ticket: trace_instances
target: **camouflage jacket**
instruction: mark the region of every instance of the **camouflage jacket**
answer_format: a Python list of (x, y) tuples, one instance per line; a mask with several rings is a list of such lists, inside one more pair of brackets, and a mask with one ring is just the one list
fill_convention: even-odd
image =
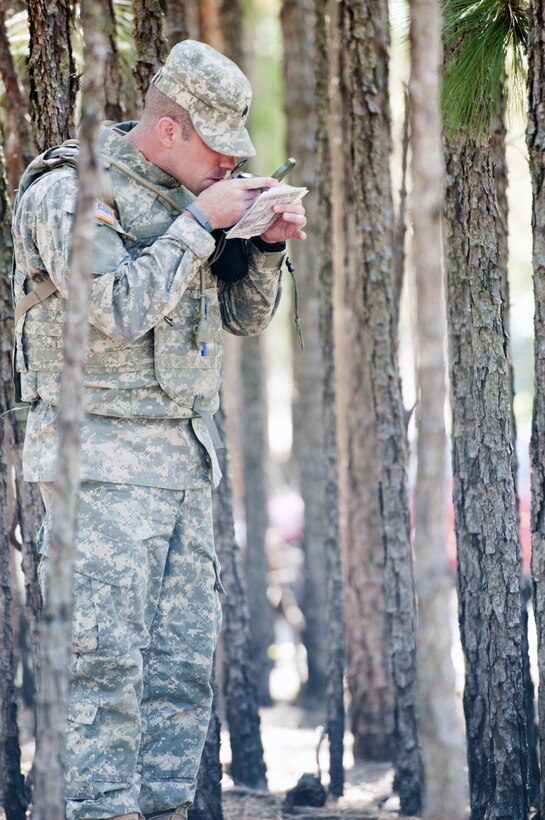
[[(115, 210), (106, 203), (98, 203), (90, 310), (90, 337), (85, 379), (87, 414), (119, 419), (162, 420), (193, 417), (196, 397), (210, 412), (215, 412), (222, 368), (221, 327), (240, 335), (257, 334), (269, 323), (279, 299), (279, 272), (284, 253), (267, 253), (248, 242), (248, 274), (236, 282), (221, 282), (212, 276), (207, 260), (214, 249), (214, 239), (190, 218), (180, 215), (137, 182), (112, 166), (110, 172)], [(77, 192), (76, 172), (70, 167), (60, 167), (37, 180), (23, 196), (15, 214), (13, 228), (16, 265), (14, 287), (16, 301), (48, 275), (59, 290), (26, 313), (17, 325), (18, 343), (17, 368), (21, 374), (23, 400), (57, 405), (62, 365), (62, 338), (72, 224)], [(194, 196), (163, 171), (148, 162), (123, 135), (128, 125), (102, 130), (103, 153), (117, 159), (167, 193), (182, 209)], [(206, 356), (196, 342), (194, 328), (199, 314), (203, 283), (207, 317)], [(213, 450), (207, 431), (197, 417), (191, 425), (210, 455)]]

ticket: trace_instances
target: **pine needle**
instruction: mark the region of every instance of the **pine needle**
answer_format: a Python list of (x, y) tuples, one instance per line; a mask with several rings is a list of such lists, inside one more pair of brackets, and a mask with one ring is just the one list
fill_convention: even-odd
[(506, 108), (509, 104), (522, 107), (526, 72), (525, 56), (528, 36), (528, 0), (444, 0), (444, 43), (446, 55), (443, 80), (442, 103), (445, 131), (451, 135), (461, 131), (480, 142), (489, 133), (500, 110), (503, 94)]

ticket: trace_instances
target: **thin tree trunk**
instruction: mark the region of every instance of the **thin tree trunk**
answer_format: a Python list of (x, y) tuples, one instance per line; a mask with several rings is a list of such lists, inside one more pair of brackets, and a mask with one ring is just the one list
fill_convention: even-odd
[(105, 15), (104, 20), (104, 27), (108, 42), (108, 54), (105, 69), (105, 97), (104, 114), (106, 119), (115, 122), (123, 121), (124, 109), (122, 99), (122, 93), (124, 84), (121, 70), (119, 53), (117, 41), (115, 7), (112, 0), (107, 0), (104, 4)]
[(318, 223), (320, 227), (319, 266), (319, 289), (320, 297), (319, 322), (323, 368), (323, 391), (322, 395), (325, 469), (325, 511), (324, 536), (326, 583), (326, 692), (326, 726), (330, 748), (330, 793), (337, 797), (344, 793), (343, 751), (345, 714), (343, 695), (345, 660), (344, 596), (339, 513), (339, 490), (333, 305), (334, 282), (330, 240), (332, 227), (331, 192), (331, 157), (329, 137), (329, 119), (330, 115), (327, 13), (327, 0), (317, 0), (315, 7), (315, 50), (317, 131), (316, 136), (318, 179)]
[(268, 568), (266, 545), (266, 533), (268, 524), (267, 503), (267, 491), (265, 469), (268, 453), (266, 441), (266, 406), (264, 398), (262, 345), (260, 338), (242, 339), (242, 378), (243, 392), (240, 410), (243, 420), (244, 433), (242, 443), (244, 483), (244, 503), (246, 527), (245, 569), (252, 641), (252, 655), (255, 661), (259, 702), (264, 706), (271, 704), (269, 680), (272, 664), (268, 649), (274, 641), (272, 609), (267, 596)]
[[(214, 511), (214, 531), (216, 547), (222, 567), (222, 578), (227, 594), (223, 600), (223, 690), (232, 757), (232, 776), (235, 783), (259, 790), (267, 789), (266, 774), (260, 730), (260, 722), (255, 670), (251, 654), (251, 642), (248, 606), (243, 582), (240, 555), (234, 533), (231, 484), (228, 454), (227, 449), (218, 452), (223, 478), (213, 497)], [(225, 442), (225, 419), (222, 408), (214, 417), (221, 436)]]
[(188, 15), (186, 7), (188, 4), (179, 0), (167, 0), (166, 5), (165, 20), (168, 49), (171, 49), (178, 43), (190, 37), (190, 33), (188, 21)]
[(8, 505), (8, 483), (11, 479), (9, 468), (8, 447), (6, 436), (8, 422), (4, 414), (12, 405), (13, 394), (11, 382), (11, 367), (13, 315), (9, 282), (9, 259), (11, 247), (9, 228), (9, 203), (7, 193), (7, 182), (4, 171), (4, 156), (0, 154), (0, 235), (2, 239), (0, 255), (0, 280), (1, 284), (0, 301), (0, 403), (0, 622), (1, 626), (0, 645), (0, 773), (0, 804), (4, 806), (7, 820), (24, 820), (27, 802), (24, 791), (24, 782), (20, 766), (20, 750), (18, 738), (17, 711), (14, 683), (15, 673), (13, 659), (13, 637), (11, 623), (12, 605), (10, 569), (10, 544), (7, 509)]
[(441, 9), (439, 0), (411, 0), (411, 63), (410, 96), (411, 103), (413, 263), (415, 268), (418, 348), (417, 383), (418, 387), (416, 511), (415, 520), (416, 585), (419, 607), (418, 641), (420, 726), (425, 768), (425, 795), (423, 816), (429, 820), (461, 820), (467, 816), (467, 780), (465, 774), (464, 734), (456, 695), (455, 674), (451, 653), (453, 638), (451, 630), (449, 601), (452, 591), (446, 546), (448, 524), (446, 455), (447, 439), (445, 426), (446, 372), (444, 349), (446, 330), (441, 258), (441, 231), (440, 220), (444, 182), (444, 167), (442, 155), (439, 92), (441, 61)]
[(64, 355), (63, 376), (59, 409), (59, 442), (51, 526), (51, 558), (47, 565), (47, 595), (41, 627), (41, 670), (35, 767), (34, 819), (39, 820), (62, 820), (64, 813), (63, 761), (65, 742), (73, 578), (73, 550), (76, 534), (76, 515), (79, 481), (79, 437), (83, 414), (83, 373), (88, 331), (87, 315), (89, 271), (95, 223), (92, 208), (97, 196), (97, 184), (100, 161), (97, 143), (98, 131), (103, 114), (104, 68), (108, 52), (107, 38), (103, 30), (104, 9), (94, 0), (82, 0), (82, 18), (85, 41), (85, 67), (81, 129), (78, 197), (70, 261), (70, 287), (67, 304), (67, 317), (64, 335)]
[(221, 11), (221, 5), (220, 0), (200, 0), (198, 5), (199, 11), (199, 25), (202, 39), (217, 50), (223, 52), (224, 48), (224, 41), (222, 28)]
[(72, 22), (72, 6), (69, 0), (28, 0), (28, 9), (30, 36), (29, 70), (33, 131), (38, 150), (42, 151), (65, 140), (71, 135), (73, 128), (73, 115), (77, 85), (77, 78), (71, 44)]
[(218, 700), (219, 694), (215, 676), (215, 661), (212, 678), (213, 699), (209, 726), (197, 777), (197, 786), (194, 801), (189, 811), (189, 820), (223, 820), (221, 783), (222, 775), (222, 768), (219, 757), (221, 725), (218, 715)]
[[(533, 263), (535, 310), (534, 331), (535, 386), (532, 431), (530, 450), (532, 470), (531, 488), (532, 496), (531, 528), (532, 534), (532, 572), (534, 587), (534, 605), (538, 642), (539, 682), (538, 694), (540, 749), (540, 761), (542, 776), (545, 771), (545, 534), (545, 151), (545, 0), (530, 0), (529, 73), (529, 113), (527, 137), (533, 193), (532, 225), (533, 229)], [(540, 816), (545, 818), (545, 788), (541, 789)]]
[(153, 77), (164, 62), (166, 57), (166, 41), (162, 33), (163, 19), (163, 12), (159, 0), (133, 0), (133, 34), (137, 57), (134, 73), (138, 99), (138, 109), (140, 113), (143, 108), (146, 93)]
[(26, 166), (32, 159), (34, 153), (30, 128), (26, 117), (27, 105), (24, 99), (22, 87), (17, 74), (9, 43), (6, 27), (6, 16), (5, 1), (1, 0), (0, 5), (0, 72), (5, 90), (5, 111), (7, 119), (6, 152), (6, 168), (9, 184), (9, 196), (11, 197)]
[(224, 42), (224, 53), (240, 67), (243, 68), (245, 63), (243, 25), (243, 7), (242, 0), (221, 0), (220, 14), (221, 26), (221, 30)]
[(528, 811), (527, 772), (528, 765), (523, 686), (519, 546), (513, 466), (512, 411), (506, 343), (504, 278), (499, 257), (499, 221), (491, 146), (458, 136), (448, 141), (445, 235), (451, 395), (453, 415), (453, 484), (458, 556), (459, 619), (466, 663), (465, 704), (471, 814), (472, 820), (505, 817), (526, 819)]
[[(342, 77), (341, 82), (344, 116), (344, 176), (347, 211), (345, 248), (347, 252), (345, 317), (350, 363), (348, 370), (350, 401), (348, 405), (349, 472), (347, 575), (347, 618), (350, 662), (348, 678), (354, 710), (352, 718), (356, 755), (387, 759), (395, 745), (395, 787), (399, 794), (402, 812), (412, 814), (420, 811), (423, 783), (416, 713), (416, 669), (415, 606), (410, 539), (406, 440), (397, 355), (396, 313), (393, 298), (393, 209), (389, 166), (391, 141), (388, 83), (388, 6), (367, 1), (351, 2), (341, 1), (340, 9)], [(390, 673), (394, 683), (395, 705), (392, 701)]]
[(286, 142), (298, 163), (290, 175), (290, 184), (308, 187), (309, 193), (305, 199), (307, 222), (307, 242), (294, 244), (290, 251), (297, 276), (300, 303), (304, 306), (301, 319), (305, 345), (303, 352), (295, 342), (294, 351), (295, 398), (293, 408), (293, 428), (294, 448), (300, 475), (300, 483), (305, 512), (303, 547), (304, 553), (304, 572), (303, 611), (305, 622), (303, 640), (307, 655), (308, 679), (304, 693), (306, 698), (319, 701), (323, 699), (325, 680), (325, 565), (324, 542), (324, 441), (322, 395), (323, 380), (319, 328), (319, 293), (315, 283), (318, 266), (318, 236), (315, 140), (316, 108), (316, 83), (313, 67), (313, 57), (315, 33), (313, 22), (313, 0), (284, 0), (281, 13), (284, 41), (284, 103), (287, 127)]

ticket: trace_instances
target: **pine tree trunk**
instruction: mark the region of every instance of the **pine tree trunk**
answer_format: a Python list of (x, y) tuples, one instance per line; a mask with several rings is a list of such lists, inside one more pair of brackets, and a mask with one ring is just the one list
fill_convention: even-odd
[(103, 31), (104, 9), (94, 0), (82, 0), (82, 19), (85, 42), (85, 67), (81, 129), (78, 197), (71, 252), (66, 324), (64, 334), (64, 353), (63, 376), (59, 409), (59, 442), (51, 526), (51, 558), (47, 565), (47, 595), (40, 632), (42, 649), (35, 768), (35, 785), (33, 817), (37, 820), (61, 820), (64, 816), (64, 799), (63, 764), (67, 702), (73, 578), (73, 551), (76, 533), (76, 514), (79, 483), (79, 436), (83, 413), (83, 372), (88, 330), (87, 318), (88, 284), (94, 227), (93, 205), (97, 196), (97, 184), (100, 159), (97, 144), (98, 131), (103, 114), (104, 68), (108, 51), (107, 38)]
[[(266, 789), (266, 774), (260, 730), (260, 722), (255, 669), (251, 654), (251, 643), (248, 606), (243, 582), (240, 555), (236, 542), (233, 522), (232, 497), (228, 453), (226, 449), (218, 452), (223, 478), (213, 497), (214, 509), (214, 531), (216, 547), (222, 567), (222, 579), (227, 595), (222, 599), (223, 611), (223, 690), (232, 757), (232, 776), (235, 783), (259, 790)], [(221, 409), (214, 417), (221, 436), (225, 442), (225, 418)]]
[(177, 43), (187, 39), (190, 35), (189, 27), (187, 17), (186, 3), (178, 0), (167, 0), (166, 4), (165, 19), (168, 49), (172, 49)]
[(527, 750), (523, 686), (519, 546), (513, 464), (513, 435), (509, 368), (504, 315), (506, 297), (499, 253), (500, 218), (496, 201), (495, 176), (490, 145), (477, 146), (473, 141), (458, 136), (448, 142), (445, 229), (451, 394), (453, 417), (453, 483), (458, 559), (459, 617), (467, 669), (464, 696), (472, 820), (504, 817), (527, 818)]
[(240, 67), (244, 69), (245, 58), (243, 44), (244, 44), (243, 25), (243, 7), (242, 0), (221, 0), (221, 7), (220, 12), (221, 18), (221, 27), (224, 43), (224, 53)]
[(33, 130), (36, 144), (40, 152), (67, 139), (73, 132), (73, 115), (77, 85), (77, 74), (72, 53), (71, 38), (73, 24), (71, 3), (67, 0), (28, 0), (28, 9), (30, 37), (29, 72)]
[(163, 21), (163, 12), (159, 0), (133, 0), (133, 34), (137, 57), (134, 73), (138, 97), (139, 111), (143, 110), (144, 101), (148, 88), (153, 77), (164, 62), (166, 57), (166, 41), (162, 33)]
[(0, 446), (0, 622), (1, 626), (0, 645), (0, 773), (0, 803), (4, 808), (7, 820), (24, 820), (27, 801), (24, 792), (24, 780), (21, 774), (17, 719), (17, 710), (14, 684), (15, 672), (13, 662), (13, 637), (11, 623), (12, 605), (10, 567), (10, 543), (7, 520), (9, 467), (7, 435), (8, 417), (2, 416), (13, 404), (13, 393), (11, 381), (11, 367), (13, 315), (9, 282), (11, 240), (9, 230), (9, 206), (7, 192), (7, 182), (4, 171), (4, 156), (0, 154), (0, 234), (1, 238), (0, 263)]
[(115, 122), (121, 122), (124, 117), (124, 108), (122, 100), (122, 95), (124, 84), (120, 63), (120, 57), (117, 42), (115, 7), (112, 0), (108, 0), (104, 5), (105, 16), (104, 21), (104, 28), (108, 43), (108, 54), (105, 69), (105, 96), (104, 115), (106, 119)]
[(425, 795), (423, 816), (431, 820), (463, 820), (467, 815), (467, 780), (465, 774), (465, 742), (456, 693), (454, 668), (451, 653), (453, 638), (451, 630), (449, 601), (453, 586), (449, 570), (446, 543), (448, 525), (445, 410), (446, 394), (446, 364), (443, 351), (446, 333), (445, 308), (442, 281), (440, 216), (444, 183), (439, 98), (441, 59), (441, 9), (439, 0), (411, 0), (411, 69), (410, 88), (412, 156), (413, 248), (412, 257), (416, 276), (417, 338), (418, 433), (415, 526), (416, 580), (419, 609), (418, 644), (418, 666), (420, 726), (425, 768)]
[(244, 504), (246, 527), (245, 569), (252, 641), (252, 654), (255, 663), (259, 703), (264, 706), (271, 704), (269, 680), (272, 664), (269, 654), (269, 648), (274, 641), (272, 610), (267, 595), (268, 564), (266, 546), (266, 532), (268, 524), (267, 505), (267, 491), (265, 469), (268, 454), (266, 443), (266, 407), (263, 394), (263, 361), (261, 339), (249, 338), (242, 340), (242, 379), (243, 391), (240, 412), (242, 416), (244, 433), (242, 444), (244, 483)]
[(344, 705), (345, 634), (343, 573), (339, 513), (339, 490), (334, 330), (334, 299), (333, 266), (331, 252), (332, 212), (331, 207), (331, 155), (328, 129), (330, 116), (327, 11), (327, 0), (317, 0), (315, 7), (315, 53), (317, 130), (316, 137), (318, 179), (318, 222), (320, 233), (319, 256), (319, 324), (323, 370), (322, 396), (324, 437), (325, 495), (324, 545), (325, 553), (326, 591), (325, 611), (326, 623), (326, 730), (329, 738), (330, 754), (330, 793), (337, 797), (344, 793), (343, 751), (345, 714)]
[[(517, 531), (520, 539), (520, 501), (518, 491), (518, 471), (516, 418), (514, 412), (515, 380), (510, 333), (510, 292), (508, 270), (508, 220), (509, 216), (508, 199), (508, 172), (506, 150), (506, 130), (504, 118), (499, 116), (494, 124), (491, 144), (493, 152), (497, 204), (500, 217), (498, 228), (498, 242), (500, 265), (503, 279), (504, 307), (504, 322), (506, 330), (506, 352), (508, 363), (513, 445), (513, 477), (515, 489), (515, 503), (517, 515)], [(523, 671), (523, 681), (528, 747), (528, 780), (530, 805), (539, 806), (540, 784), (539, 757), (537, 727), (535, 721), (535, 691), (530, 669), (528, 634), (528, 605), (531, 605), (531, 579), (522, 572), (521, 579), (521, 616)]]
[(5, 90), (5, 112), (7, 120), (6, 149), (6, 168), (9, 184), (9, 196), (12, 197), (24, 168), (32, 159), (34, 154), (30, 129), (26, 116), (27, 106), (23, 96), (23, 91), (16, 70), (9, 43), (6, 27), (6, 12), (4, 0), (0, 0), (0, 72)]
[(395, 750), (395, 787), (399, 794), (402, 813), (418, 813), (422, 797), (422, 761), (419, 747), (416, 716), (416, 676), (415, 607), (410, 540), (406, 441), (397, 356), (396, 314), (393, 298), (393, 210), (389, 169), (391, 140), (388, 94), (388, 60), (389, 38), (387, 5), (365, 1), (340, 3), (341, 49), (341, 88), (344, 116), (344, 175), (347, 218), (345, 245), (347, 251), (345, 321), (348, 343), (348, 395), (349, 483), (347, 509), (349, 543), (347, 547), (347, 611), (350, 685), (353, 707), (352, 723), (356, 755), (385, 759)]
[(215, 672), (213, 669), (212, 678), (213, 700), (209, 726), (197, 777), (197, 786), (194, 801), (189, 811), (189, 820), (223, 820), (221, 783), (222, 777), (222, 768), (219, 757), (221, 725), (218, 715), (218, 688), (215, 679)]
[[(355, 302), (345, 315), (346, 349), (351, 361), (347, 368), (347, 393), (350, 398), (347, 408), (348, 461), (347, 490), (346, 600), (348, 655), (348, 684), (351, 697), (351, 723), (356, 757), (371, 760), (391, 760), (395, 754), (394, 695), (390, 658), (384, 583), (385, 553), (382, 532), (379, 494), (373, 480), (376, 469), (374, 418), (371, 411), (372, 397), (370, 373), (372, 348), (368, 343), (362, 357), (361, 341), (354, 350), (353, 339), (363, 322), (369, 334), (373, 329), (364, 312), (361, 272), (353, 253), (345, 258), (345, 304)], [(384, 248), (380, 253), (379, 261), (391, 245), (393, 214), (389, 196), (388, 147), (390, 143), (389, 125), (386, 121), (386, 138), (371, 135), (374, 150), (378, 155), (365, 171), (365, 179), (373, 177), (374, 210), (378, 211), (377, 226), (368, 230), (370, 240), (377, 230), (377, 246)], [(357, 247), (356, 226), (352, 205), (352, 179), (358, 172), (351, 164), (345, 119), (350, 116), (352, 90), (348, 84), (342, 94), (346, 156), (344, 173), (350, 177), (350, 187), (344, 191), (350, 198), (344, 210), (348, 215), (344, 241), (347, 249)], [(341, 54), (346, 50), (352, 37), (347, 16), (350, 10), (341, 3)], [(379, 76), (379, 86), (367, 82), (367, 86), (380, 88), (383, 94), (386, 80)], [(376, 118), (378, 129), (383, 117), (368, 113), (371, 124)], [(367, 77), (374, 77), (373, 66), (368, 66)], [(347, 74), (347, 83), (351, 82), (349, 68), (342, 66)], [(366, 42), (375, 36), (365, 32)], [(386, 265), (388, 277), (390, 264), (387, 258)], [(379, 177), (385, 167), (385, 178)], [(388, 326), (384, 335), (390, 338)], [(366, 368), (362, 377), (360, 370), (362, 366)], [(362, 134), (366, 142), (371, 138)], [(374, 110), (377, 104), (371, 99)], [(387, 206), (381, 201), (386, 197)]]
[[(538, 641), (539, 680), (538, 699), (541, 773), (545, 772), (545, 535), (545, 151), (545, 0), (530, 0), (529, 73), (529, 115), (527, 135), (533, 191), (533, 210), (532, 214), (533, 240), (534, 295), (535, 303), (534, 332), (535, 386), (532, 431), (530, 450), (532, 470), (532, 506), (531, 519), (532, 541), (532, 573), (534, 585), (534, 604)], [(541, 789), (540, 817), (545, 817), (545, 788)]]
[(301, 318), (305, 349), (301, 351), (296, 341), (294, 347), (294, 370), (295, 398), (293, 408), (293, 438), (305, 511), (303, 612), (305, 620), (303, 640), (307, 655), (308, 677), (304, 695), (311, 700), (322, 701), (325, 682), (325, 566), (324, 543), (324, 437), (322, 407), (322, 386), (323, 380), (319, 328), (319, 294), (316, 282), (318, 266), (318, 237), (315, 142), (316, 104), (316, 83), (313, 68), (314, 33), (312, 0), (284, 0), (281, 13), (284, 41), (284, 101), (287, 128), (286, 141), (290, 153), (297, 157), (297, 167), (290, 173), (289, 184), (308, 187), (310, 193), (305, 197), (307, 242), (294, 243), (290, 251), (297, 277), (300, 303), (304, 307)]
[[(7, 529), (4, 525), (7, 505), (7, 491), (8, 469), (4, 456), (4, 424), (0, 422), (0, 507), (2, 523), (0, 530), (0, 622), (2, 626), (0, 634), (0, 771), (2, 775), (0, 782), (0, 805), (3, 805), (8, 820), (24, 820), (27, 802), (24, 792), (24, 780), (21, 773), (20, 762), (21, 755), (18, 738), (17, 709), (14, 682), (15, 675), (13, 651), (11, 578), (10, 569), (10, 544)], [(5, 412), (7, 392), (4, 388), (3, 377), (0, 399), (0, 412)], [(2, 366), (5, 366), (6, 353), (2, 351)]]

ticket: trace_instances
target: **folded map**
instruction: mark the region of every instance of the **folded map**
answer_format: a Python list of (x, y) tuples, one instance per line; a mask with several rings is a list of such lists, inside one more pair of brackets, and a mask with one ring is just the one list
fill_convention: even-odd
[(268, 189), (260, 194), (249, 209), (243, 216), (226, 234), (226, 239), (239, 238), (250, 238), (264, 233), (278, 218), (279, 214), (273, 212), (273, 206), (280, 204), (298, 203), (309, 190), (304, 187), (296, 187), (285, 185), (279, 185)]

